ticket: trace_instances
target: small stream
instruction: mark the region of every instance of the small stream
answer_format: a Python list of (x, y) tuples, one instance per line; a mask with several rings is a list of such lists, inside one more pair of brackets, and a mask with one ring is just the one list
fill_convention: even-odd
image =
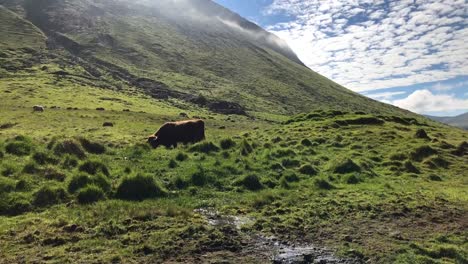
[[(335, 256), (331, 250), (321, 247), (317, 247), (313, 245), (295, 245), (292, 243), (288, 243), (285, 241), (280, 241), (274, 237), (267, 237), (261, 234), (246, 234), (250, 236), (250, 240), (249, 251), (255, 250), (263, 254), (267, 254), (273, 264), (307, 264), (311, 263), (316, 264), (353, 264), (362, 263), (354, 259), (342, 259)], [(216, 226), (230, 225), (239, 230), (245, 225), (252, 225), (256, 220), (247, 216), (242, 216), (222, 215), (214, 209), (208, 208), (201, 208), (194, 211), (205, 218), (209, 225)]]

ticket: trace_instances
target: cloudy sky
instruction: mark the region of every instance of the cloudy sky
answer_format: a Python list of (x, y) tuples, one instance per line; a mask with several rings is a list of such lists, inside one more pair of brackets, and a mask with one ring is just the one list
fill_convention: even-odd
[(305, 64), (315, 71), (355, 91), (383, 102), (390, 103), (417, 113), (437, 115), (455, 115), (468, 111), (468, 2), (464, 0), (282, 0), (214, 0), (217, 2), (253, 21), (287, 41)]

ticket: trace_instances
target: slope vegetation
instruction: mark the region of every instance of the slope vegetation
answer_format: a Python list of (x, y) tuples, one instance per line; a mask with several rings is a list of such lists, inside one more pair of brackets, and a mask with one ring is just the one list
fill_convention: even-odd
[[(144, 1), (130, 2), (126, 1), (90, 0), (66, 1), (43, 0), (39, 1), (2, 0), (0, 3), (24, 18), (23, 23), (31, 23), (41, 29), (47, 37), (48, 49), (43, 51), (47, 60), (39, 63), (52, 63), (57, 65), (66, 75), (78, 75), (87, 80), (92, 79), (94, 83), (101, 82), (113, 89), (136, 88), (156, 98), (179, 98), (220, 112), (243, 113), (244, 109), (252, 112), (295, 113), (333, 107), (379, 113), (409, 114), (402, 111), (366, 98), (352, 92), (306, 68), (284, 42), (250, 22), (208, 0), (186, 1)], [(6, 34), (5, 39), (14, 38), (16, 34)], [(25, 29), (19, 27), (13, 31), (22, 33)], [(10, 48), (17, 49), (13, 43)], [(6, 24), (14, 25), (9, 20)]]

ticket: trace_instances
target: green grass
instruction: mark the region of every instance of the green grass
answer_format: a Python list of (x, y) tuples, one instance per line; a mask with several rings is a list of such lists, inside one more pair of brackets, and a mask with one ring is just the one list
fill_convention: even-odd
[[(84, 64), (77, 66), (64, 50), (53, 51), (58, 56), (28, 63), (35, 53), (45, 55), (43, 33), (25, 20), (1, 7), (0, 18), (17, 22), (0, 24), (0, 33), (10, 32), (1, 42), (0, 69), (0, 262), (17, 262), (20, 258), (26, 262), (53, 263), (81, 262), (130, 263), (170, 261), (192, 263), (205, 256), (212, 262), (230, 259), (238, 263), (255, 263), (267, 261), (248, 241), (249, 235), (273, 236), (282, 241), (297, 244), (301, 242), (330, 247), (341, 256), (358, 256), (371, 263), (465, 263), (468, 256), (465, 225), (468, 209), (466, 142), (468, 138), (466, 131), (446, 127), (420, 117), (360, 97), (263, 46), (264, 52), (246, 45), (246, 40), (221, 27), (209, 34), (200, 30), (176, 31), (166, 19), (104, 15), (103, 19), (110, 27), (91, 32), (70, 30), (66, 35), (81, 44), (88, 44), (108, 33), (117, 43), (113, 50), (93, 44), (81, 54)], [(247, 108), (250, 116), (220, 115), (177, 98), (153, 99), (148, 90), (129, 85), (128, 79), (115, 77), (114, 66), (120, 66), (135, 76), (151, 78), (165, 83), (169, 89), (239, 102)], [(207, 140), (193, 145), (179, 145), (176, 149), (152, 148), (145, 142), (164, 122), (183, 119), (182, 114), (205, 119)], [(212, 226), (194, 209), (211, 208), (221, 214), (247, 217), (253, 221), (239, 230), (229, 226)], [(69, 12), (86, 9), (87, 3), (80, 1), (65, 1)], [(19, 32), (29, 32), (32, 36), (18, 39), (11, 34), (11, 24)], [(90, 76), (85, 68), (92, 66), (102, 75), (99, 79)], [(33, 113), (32, 105), (45, 105), (45, 113)], [(424, 129), (430, 139), (415, 137), (418, 129)], [(93, 64), (95, 58), (110, 62), (113, 66)], [(62, 77), (51, 73), (62, 69), (72, 75)], [(52, 9), (49, 15), (63, 22), (63, 17)], [(209, 48), (199, 42), (205, 38), (214, 44)], [(103, 127), (104, 122), (112, 122), (114, 127)], [(17, 49), (12, 46), (18, 42), (25, 46)], [(221, 33), (227, 38), (213, 38)]]
[[(256, 219), (251, 230), (291, 241), (299, 239), (330, 246), (345, 255), (360, 253), (374, 262), (403, 261), (414, 259), (454, 262), (466, 258), (467, 253), (461, 240), (465, 233), (457, 231), (467, 210), (466, 156), (457, 156), (452, 153), (467, 137), (466, 132), (428, 123), (425, 129), (434, 142), (413, 138), (418, 126), (388, 122), (377, 125), (350, 125), (334, 127), (336, 120), (355, 120), (355, 113), (344, 113), (336, 117), (288, 122), (282, 124), (259, 121), (254, 124), (243, 117), (231, 117), (238, 128), (230, 130), (225, 116), (215, 115), (207, 120), (207, 141), (197, 145), (180, 146), (176, 149), (159, 148), (154, 150), (144, 143), (144, 136), (167, 120), (175, 119), (182, 110), (175, 108), (170, 115), (156, 112), (165, 102), (153, 102), (154, 109), (147, 108), (152, 118), (147, 113), (131, 112), (111, 113), (129, 126), (105, 128), (84, 132), (79, 128), (90, 125), (88, 119), (75, 118), (63, 123), (63, 119), (72, 116), (67, 109), (48, 109), (39, 116), (30, 113), (17, 120), (19, 125), (2, 130), (1, 151), (5, 154), (0, 164), (1, 175), (0, 235), (15, 231), (15, 235), (1, 241), (5, 260), (24, 252), (33, 257), (42, 244), (51, 244), (44, 249), (56, 261), (89, 261), (91, 247), (101, 252), (99, 259), (106, 262), (115, 259), (170, 259), (168, 253), (180, 249), (180, 257), (189, 257), (205, 247), (203, 241), (223, 240), (221, 251), (240, 247), (241, 236), (218, 233), (191, 210), (196, 208), (213, 207), (226, 214), (247, 214)], [(71, 242), (74, 233), (63, 233), (61, 229), (70, 224), (76, 224), (91, 232), (79, 233), (78, 242)], [(30, 151), (19, 155), (7, 152), (8, 144), (22, 141)], [(79, 110), (85, 115), (107, 115), (110, 110), (95, 112), (98, 105), (90, 103), (87, 109)], [(2, 123), (8, 122), (8, 116), (18, 115), (12, 100), (8, 100)], [(139, 240), (146, 233), (152, 238), (145, 244), (133, 242), (123, 247), (122, 243)], [(442, 232), (454, 239), (442, 243), (433, 239)], [(37, 117), (44, 119), (40, 131), (34, 131)], [(52, 133), (58, 127), (67, 132), (62, 137)], [(396, 229), (405, 239), (389, 236)], [(132, 141), (134, 131), (138, 131), (140, 140)], [(64, 142), (70, 142), (71, 148), (58, 148)], [(450, 249), (450, 254), (437, 251), (439, 247)], [(347, 235), (352, 236), (352, 243), (340, 239)], [(151, 225), (149, 233), (140, 230), (147, 224)], [(66, 255), (72, 248), (81, 254)], [(142, 97), (140, 107), (151, 100)], [(71, 104), (83, 100), (79, 97), (71, 100)], [(418, 173), (410, 169), (408, 163), (417, 168)], [(226, 124), (228, 128), (220, 130), (218, 126)], [(31, 221), (38, 221), (34, 226), (27, 225)], [(126, 97), (125, 92), (113, 96)], [(187, 244), (182, 251), (178, 244)]]

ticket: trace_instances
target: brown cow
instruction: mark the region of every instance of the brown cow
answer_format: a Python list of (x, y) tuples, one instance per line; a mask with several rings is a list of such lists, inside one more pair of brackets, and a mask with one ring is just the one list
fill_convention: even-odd
[(156, 133), (148, 138), (148, 142), (153, 148), (157, 148), (158, 146), (162, 145), (168, 148), (172, 146), (176, 148), (178, 143), (195, 143), (201, 141), (205, 139), (205, 127), (204, 120), (192, 120), (173, 122), (168, 122), (163, 125)]

